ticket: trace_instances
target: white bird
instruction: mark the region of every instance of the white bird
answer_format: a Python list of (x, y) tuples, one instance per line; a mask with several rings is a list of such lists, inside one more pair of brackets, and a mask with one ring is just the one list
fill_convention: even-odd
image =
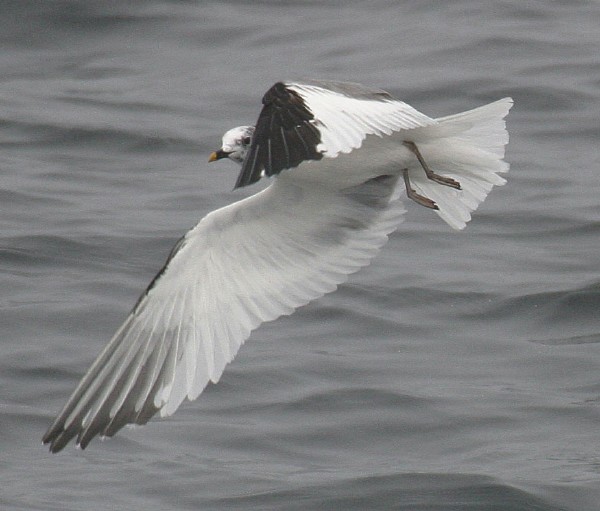
[(263, 322), (273, 320), (337, 288), (350, 274), (367, 265), (402, 221), (405, 210), (400, 198), (403, 194), (434, 211), (454, 229), (462, 229), (494, 186), (506, 183), (500, 175), (510, 167), (503, 159), (508, 137), (503, 120), (513, 103), (509, 97), (464, 113), (433, 119), (380, 90), (343, 82), (306, 81), (277, 83), (263, 96), (263, 107), (255, 126), (237, 127), (224, 134), (222, 148), (211, 155), (209, 162), (226, 157), (243, 165), (235, 188), (252, 184), (265, 175), (274, 178), (265, 190), (208, 214), (176, 244), (162, 269), (144, 292), (125, 321), (85, 375), (42, 440), (55, 453), (73, 439), (84, 449), (95, 435), (112, 436), (127, 423), (144, 424), (158, 411), (162, 417), (172, 414), (185, 398), (196, 399), (210, 380), (216, 383), (249, 334)]

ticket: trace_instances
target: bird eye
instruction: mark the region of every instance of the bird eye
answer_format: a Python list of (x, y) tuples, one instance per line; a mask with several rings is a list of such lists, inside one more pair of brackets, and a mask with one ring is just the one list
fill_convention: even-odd
[(242, 140), (243, 145), (246, 145), (250, 144), (251, 140), (251, 137), (244, 137)]

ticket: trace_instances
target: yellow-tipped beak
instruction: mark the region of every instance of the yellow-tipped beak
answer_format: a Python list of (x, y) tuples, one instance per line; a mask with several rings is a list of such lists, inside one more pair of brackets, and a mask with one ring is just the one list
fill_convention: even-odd
[(211, 162), (228, 157), (228, 155), (231, 153), (227, 152), (226, 152), (221, 149), (217, 150), (219, 151), (213, 152), (212, 152), (210, 156), (208, 161)]

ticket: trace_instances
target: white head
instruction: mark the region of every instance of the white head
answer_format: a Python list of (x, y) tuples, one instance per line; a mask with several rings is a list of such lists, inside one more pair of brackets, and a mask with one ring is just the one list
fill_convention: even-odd
[(227, 131), (222, 138), (222, 148), (212, 153), (209, 158), (209, 162), (211, 162), (227, 157), (241, 165), (247, 152), (250, 147), (254, 130), (254, 126), (240, 126)]

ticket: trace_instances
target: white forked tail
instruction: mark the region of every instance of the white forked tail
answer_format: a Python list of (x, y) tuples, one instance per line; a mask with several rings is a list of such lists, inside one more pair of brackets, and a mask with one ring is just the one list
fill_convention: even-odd
[(504, 119), (513, 104), (512, 98), (505, 98), (493, 103), (465, 112), (437, 119), (438, 125), (416, 129), (413, 140), (417, 145), (424, 159), (432, 170), (439, 174), (451, 177), (460, 182), (462, 190), (457, 190), (428, 180), (424, 172), (411, 169), (410, 178), (414, 189), (419, 193), (435, 201), (440, 209), (435, 212), (454, 229), (463, 229), (471, 218), (471, 214), (483, 201), (495, 185), (503, 185), (506, 181), (500, 174), (509, 171), (509, 164), (503, 160), (508, 137)]

